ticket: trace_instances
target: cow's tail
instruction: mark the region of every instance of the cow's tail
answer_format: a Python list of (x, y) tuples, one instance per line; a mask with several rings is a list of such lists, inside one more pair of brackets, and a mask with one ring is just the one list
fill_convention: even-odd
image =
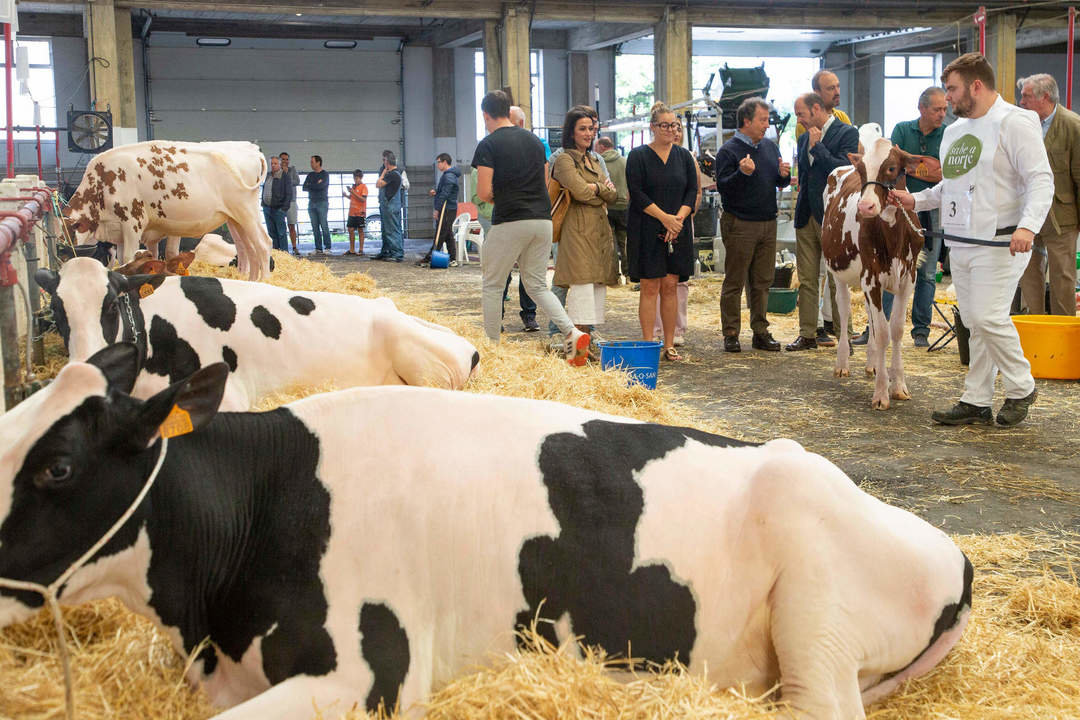
[(254, 184), (248, 184), (245, 180), (240, 170), (229, 155), (219, 151), (211, 151), (211, 155), (221, 161), (229, 170), (240, 185), (247, 190), (254, 190), (261, 186), (266, 175), (267, 169), (265, 158), (259, 152), (260, 168), (260, 172)]

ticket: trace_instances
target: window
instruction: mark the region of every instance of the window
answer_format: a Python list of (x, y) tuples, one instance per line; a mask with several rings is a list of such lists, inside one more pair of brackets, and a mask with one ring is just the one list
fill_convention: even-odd
[[(535, 134), (546, 139), (546, 132), (543, 128), (543, 64), (541, 51), (535, 50), (530, 52), (531, 116), (531, 123)], [(481, 101), (486, 92), (485, 65), (483, 50), (477, 50), (474, 55), (474, 87), (476, 106), (476, 133), (477, 141), (481, 140), (486, 134), (483, 117), (479, 107)]]
[[(344, 196), (345, 190), (353, 185), (352, 171), (344, 173), (329, 172), (328, 197), (328, 224), (332, 234), (346, 233), (346, 224), (350, 199)], [(302, 188), (307, 173), (300, 173), (300, 183), (296, 188), (297, 208), (297, 234), (308, 236), (312, 235), (312, 228), (308, 212), (308, 195)], [(378, 190), (375, 184), (379, 176), (379, 171), (368, 171), (364, 170), (364, 180), (368, 190), (367, 216), (378, 215)]]
[(886, 137), (890, 137), (893, 129), (898, 122), (916, 117), (918, 113), (918, 98), (926, 88), (936, 85), (941, 63), (940, 55), (886, 55), (883, 62), (884, 78), (884, 95), (886, 99), (883, 130)]
[[(23, 93), (17, 83), (13, 88), (13, 125), (34, 126), (34, 102), (38, 102), (40, 126), (45, 127), (56, 127), (56, 103), (51, 50), (51, 42), (47, 40), (32, 40), (17, 38), (16, 47), (24, 47), (28, 49), (29, 68), (29, 79), (26, 85), (27, 93)], [(35, 133), (31, 131), (15, 132), (15, 139), (35, 139)], [(0, 103), (0, 123), (7, 124), (6, 107)], [(0, 53), (0, 68), (4, 68), (3, 53)]]

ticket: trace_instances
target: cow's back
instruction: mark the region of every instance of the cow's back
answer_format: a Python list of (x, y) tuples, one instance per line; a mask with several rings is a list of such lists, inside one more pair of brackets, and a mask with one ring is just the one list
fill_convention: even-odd
[[(526, 624), (537, 609), (572, 632), (617, 653), (631, 643), (635, 656), (657, 661), (676, 656), (699, 671), (707, 663), (714, 681), (770, 685), (770, 594), (781, 571), (794, 577), (795, 565), (828, 567), (833, 576), (800, 579), (807, 590), (827, 585), (830, 602), (856, 601), (866, 617), (842, 632), (875, 656), (867, 677), (903, 667), (930, 638), (936, 617), (912, 617), (910, 586), (934, 590), (928, 579), (962, 564), (962, 556), (943, 534), (906, 512), (884, 505), (861, 491), (834, 465), (787, 440), (756, 447), (694, 430), (640, 423), (552, 403), (413, 388), (359, 388), (306, 399), (287, 407), (319, 436), (323, 452), (319, 474), (332, 496), (332, 525), (358, 529), (353, 535), (331, 539), (323, 571), (332, 592), (341, 592), (346, 616), (366, 597), (383, 598), (405, 628), (418, 628), (433, 645), (431, 673), (436, 682), (448, 679), (493, 649), (509, 646), (515, 624)], [(871, 643), (880, 638), (894, 643), (895, 652), (887, 656)], [(919, 597), (925, 616), (937, 611)], [(352, 581), (360, 582), (359, 596), (349, 595)]]

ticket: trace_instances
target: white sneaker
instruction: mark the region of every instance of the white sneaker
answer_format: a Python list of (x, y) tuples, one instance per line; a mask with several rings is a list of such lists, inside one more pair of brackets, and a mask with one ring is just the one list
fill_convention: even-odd
[(570, 333), (564, 336), (564, 347), (567, 360), (571, 365), (579, 367), (585, 365), (588, 355), (588, 349), (590, 341), (590, 335), (574, 328)]

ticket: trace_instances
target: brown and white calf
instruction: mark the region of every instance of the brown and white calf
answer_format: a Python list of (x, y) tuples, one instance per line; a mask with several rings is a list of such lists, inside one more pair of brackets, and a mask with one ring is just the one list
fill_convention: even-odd
[[(825, 261), (836, 282), (839, 319), (837, 361), (834, 373), (837, 377), (849, 376), (849, 353), (850, 287), (862, 288), (866, 300), (869, 326), (866, 373), (876, 375), (872, 404), (875, 409), (887, 410), (891, 399), (910, 399), (904, 376), (900, 345), (905, 323), (905, 310), (913, 292), (917, 261), (924, 242), (916, 214), (888, 202), (889, 188), (906, 189), (905, 167), (918, 159), (879, 136), (865, 143), (865, 155), (848, 155), (854, 165), (837, 168), (830, 174), (825, 192), (821, 242)], [(886, 290), (895, 296), (891, 318), (886, 320), (881, 297)], [(893, 344), (890, 368), (886, 374), (885, 356), (891, 338)]]
[(154, 255), (161, 239), (168, 238), (169, 257), (176, 254), (180, 237), (199, 237), (227, 223), (237, 249), (240, 271), (255, 281), (268, 274), (270, 241), (262, 222), (259, 191), (266, 174), (266, 162), (257, 146), (247, 142), (201, 142), (152, 141), (122, 146), (100, 154), (91, 161), (64, 215), (73, 228), (79, 245), (102, 239), (120, 244), (119, 262), (131, 262), (141, 241)]

